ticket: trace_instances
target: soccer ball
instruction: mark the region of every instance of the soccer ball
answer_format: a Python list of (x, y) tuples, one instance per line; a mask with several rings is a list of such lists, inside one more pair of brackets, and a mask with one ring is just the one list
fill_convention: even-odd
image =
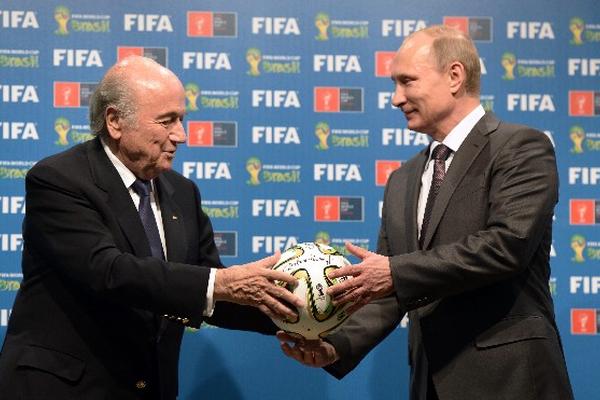
[(331, 333), (341, 326), (348, 317), (346, 310), (352, 303), (335, 306), (331, 303), (331, 297), (326, 294), (326, 289), (336, 283), (344, 281), (350, 278), (346, 277), (331, 279), (326, 276), (329, 271), (351, 264), (348, 260), (335, 249), (325, 244), (305, 242), (296, 245), (284, 251), (280, 259), (273, 269), (289, 273), (298, 279), (298, 285), (294, 288), (290, 288), (288, 284), (282, 283), (289, 290), (298, 296), (305, 299), (306, 306), (298, 310), (298, 317), (293, 320), (272, 319), (274, 323), (283, 330), (293, 335), (298, 335), (311, 340), (321, 338)]

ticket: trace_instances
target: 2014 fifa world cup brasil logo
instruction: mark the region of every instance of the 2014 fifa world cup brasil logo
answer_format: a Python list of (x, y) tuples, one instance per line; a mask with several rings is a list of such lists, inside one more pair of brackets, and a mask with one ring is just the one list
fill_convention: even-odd
[(324, 231), (320, 231), (316, 234), (315, 239), (315, 243), (327, 245), (331, 244), (330, 243), (330, 235), (328, 232)]
[(71, 127), (70, 121), (65, 118), (61, 117), (56, 119), (54, 125), (54, 129), (58, 136), (58, 140), (54, 143), (62, 146), (67, 146), (69, 143), (67, 139), (68, 135), (70, 131)]
[(328, 40), (328, 29), (330, 25), (330, 19), (328, 14), (321, 12), (316, 15), (315, 20), (315, 25), (318, 30), (318, 34), (315, 39), (320, 41), (324, 41)]
[(197, 100), (200, 94), (200, 88), (194, 83), (189, 83), (185, 85), (185, 96), (187, 100), (186, 111), (198, 111)]
[(571, 153), (580, 154), (584, 152), (583, 145), (585, 138), (585, 132), (581, 126), (576, 125), (571, 127), (569, 137), (573, 143), (573, 147), (571, 149)]
[(319, 142), (315, 147), (319, 150), (327, 150), (329, 147), (328, 142), (328, 138), (330, 134), (330, 129), (329, 125), (325, 122), (319, 122), (315, 128), (315, 134), (319, 141)]
[(252, 157), (247, 160), (246, 165), (246, 169), (250, 176), (250, 178), (247, 182), (248, 185), (256, 186), (260, 184), (259, 175), (262, 168), (261, 160), (255, 157)]
[(580, 235), (573, 235), (571, 238), (571, 247), (574, 252), (574, 256), (571, 260), (575, 262), (582, 263), (586, 261), (583, 255), (584, 250), (586, 246), (586, 241), (584, 236)]
[(261, 51), (257, 48), (249, 48), (246, 53), (246, 60), (249, 64), (250, 68), (247, 74), (251, 76), (260, 76), (260, 71), (259, 66), (262, 59)]
[(505, 73), (502, 78), (506, 80), (515, 80), (514, 70), (516, 63), (516, 58), (514, 54), (509, 52), (506, 52), (502, 55), (501, 64), (505, 71)]
[(585, 27), (584, 21), (580, 17), (575, 17), (570, 20), (569, 25), (569, 29), (572, 34), (572, 39), (569, 43), (576, 45), (583, 45), (583, 40), (582, 38)]
[(54, 18), (57, 23), (58, 27), (54, 34), (64, 36), (69, 34), (68, 29), (68, 22), (71, 16), (70, 11), (67, 7), (63, 6), (59, 6), (55, 8), (54, 14)]

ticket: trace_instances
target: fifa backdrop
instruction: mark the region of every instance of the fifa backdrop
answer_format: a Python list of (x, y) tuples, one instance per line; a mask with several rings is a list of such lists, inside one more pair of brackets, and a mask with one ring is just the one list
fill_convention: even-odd
[[(212, 220), (223, 262), (229, 265), (248, 262), (299, 242), (321, 240), (344, 252), (344, 240), (374, 250), (380, 220), (383, 190), (389, 174), (429, 143), (427, 136), (407, 129), (403, 115), (391, 105), (390, 59), (406, 35), (432, 24), (449, 24), (469, 32), (480, 52), (482, 72), (481, 104), (504, 120), (531, 125), (545, 132), (556, 147), (561, 185), (554, 226), (550, 286), (577, 399), (599, 399), (600, 321), (600, 157), (600, 13), (597, 0), (456, 1), (410, 0), (283, 1), (267, 0), (122, 1), (74, 0), (54, 1), (2, 0), (0, 12), (0, 340), (4, 337), (14, 298), (22, 278), (20, 263), (22, 247), (21, 222), (25, 212), (24, 176), (37, 160), (92, 138), (87, 115), (90, 95), (109, 66), (129, 54), (145, 55), (172, 69), (185, 85), (187, 144), (181, 145), (173, 167), (198, 185), (203, 195), (202, 207)], [(346, 378), (338, 382), (322, 370), (303, 367), (281, 353), (276, 338), (209, 327), (186, 331), (181, 357), (180, 399), (408, 399), (407, 331), (406, 320)]]

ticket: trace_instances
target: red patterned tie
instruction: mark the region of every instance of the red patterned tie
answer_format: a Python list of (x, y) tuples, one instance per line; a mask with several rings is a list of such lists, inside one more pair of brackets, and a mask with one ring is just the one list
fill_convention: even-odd
[(430, 188), (427, 199), (426, 206), (422, 223), (421, 232), (419, 239), (420, 248), (423, 248), (423, 244), (435, 200), (445, 176), (445, 162), (453, 150), (442, 144), (440, 144), (433, 149), (431, 158), (434, 160), (434, 169)]

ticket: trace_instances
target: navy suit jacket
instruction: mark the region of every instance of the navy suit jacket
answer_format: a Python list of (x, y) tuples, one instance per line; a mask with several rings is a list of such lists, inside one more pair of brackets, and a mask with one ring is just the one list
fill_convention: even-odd
[[(210, 267), (223, 267), (214, 243), (211, 223), (201, 209), (200, 192), (191, 181), (172, 171), (161, 174), (156, 180), (167, 248), (168, 262), (153, 258), (139, 216), (127, 189), (97, 138), (39, 162), (29, 172), (26, 179), (26, 216), (24, 222), (23, 281), (15, 301), (0, 359), (0, 393), (8, 398), (81, 399), (175, 399), (178, 390), (177, 375), (180, 343), (185, 325), (199, 327), (202, 322)], [(253, 308), (219, 302), (210, 323), (230, 328), (251, 330), (272, 334), (277, 330), (268, 318)]]

